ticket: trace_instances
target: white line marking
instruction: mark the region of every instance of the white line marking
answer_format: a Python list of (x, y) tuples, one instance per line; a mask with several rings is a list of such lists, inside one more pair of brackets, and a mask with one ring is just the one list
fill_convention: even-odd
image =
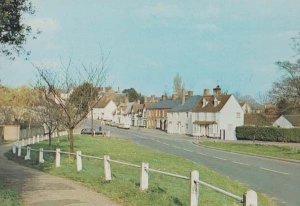
[(227, 159), (222, 158), (218, 157), (214, 156), (216, 157), (212, 157), (220, 160), (222, 160), (226, 161)]
[(184, 151), (193, 152), (193, 151), (187, 149), (183, 149)]
[(205, 156), (207, 156), (207, 154), (198, 152), (195, 153)]
[(283, 172), (270, 169), (262, 167), (260, 167), (260, 169), (272, 172), (286, 175), (289, 175), (289, 173), (287, 173)]
[(233, 163), (247, 166), (251, 166), (248, 164), (239, 162), (233, 161), (232, 160)]

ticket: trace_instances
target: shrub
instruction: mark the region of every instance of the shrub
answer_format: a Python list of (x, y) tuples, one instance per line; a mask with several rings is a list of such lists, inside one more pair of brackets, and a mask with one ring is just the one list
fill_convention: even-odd
[(242, 126), (236, 128), (236, 136), (238, 140), (253, 140), (264, 141), (285, 142), (295, 142), (300, 143), (300, 128), (289, 128), (291, 129), (283, 128), (270, 127), (250, 126)]

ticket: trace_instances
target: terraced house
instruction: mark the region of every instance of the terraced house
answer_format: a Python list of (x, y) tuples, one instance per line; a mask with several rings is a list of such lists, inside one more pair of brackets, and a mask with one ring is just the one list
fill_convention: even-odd
[(222, 94), (221, 89), (218, 85), (217, 87), (213, 89), (213, 94), (210, 94), (209, 90), (205, 89), (202, 96), (196, 96), (190, 97), (187, 101), (180, 105), (174, 108), (168, 112), (168, 133), (173, 133), (186, 134), (194, 136), (200, 136), (217, 138), (229, 140), (236, 140), (235, 132), (235, 128), (244, 124), (244, 112), (240, 105), (233, 95)]

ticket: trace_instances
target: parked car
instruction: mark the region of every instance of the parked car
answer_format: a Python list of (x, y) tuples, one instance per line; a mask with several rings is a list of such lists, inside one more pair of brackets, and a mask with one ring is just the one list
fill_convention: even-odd
[(118, 128), (126, 129), (130, 129), (130, 124), (120, 124), (119, 123)]
[(85, 128), (81, 130), (81, 134), (87, 134), (94, 135), (92, 134), (97, 135), (102, 135), (103, 133), (102, 128), (101, 127), (97, 127), (99, 128), (92, 130), (94, 129), (89, 128)]

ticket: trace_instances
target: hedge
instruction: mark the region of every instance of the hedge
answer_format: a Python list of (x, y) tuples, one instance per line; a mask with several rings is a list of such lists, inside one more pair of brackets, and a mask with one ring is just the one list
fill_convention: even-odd
[(251, 126), (242, 126), (236, 128), (236, 136), (238, 140), (254, 140), (263, 141), (284, 142), (295, 142), (300, 143), (300, 128), (289, 128), (291, 129), (283, 128), (271, 127)]

